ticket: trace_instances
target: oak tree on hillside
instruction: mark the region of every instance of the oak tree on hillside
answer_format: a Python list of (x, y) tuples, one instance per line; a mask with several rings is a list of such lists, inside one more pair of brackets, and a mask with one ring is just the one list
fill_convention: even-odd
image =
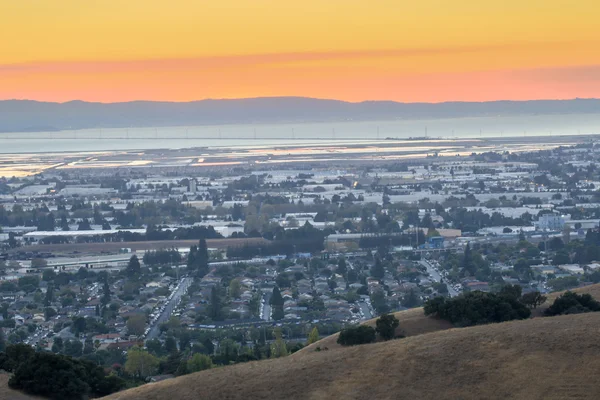
[(380, 337), (385, 340), (389, 340), (394, 338), (396, 329), (399, 325), (399, 321), (394, 315), (390, 314), (384, 314), (377, 319), (376, 324), (376, 330)]
[(547, 297), (543, 295), (540, 292), (537, 291), (533, 292), (525, 293), (521, 298), (521, 302), (527, 306), (534, 309), (545, 302), (547, 298)]

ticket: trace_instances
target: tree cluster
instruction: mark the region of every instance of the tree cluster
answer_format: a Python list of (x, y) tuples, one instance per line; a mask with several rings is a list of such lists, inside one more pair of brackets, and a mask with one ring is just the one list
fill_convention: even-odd
[(119, 377), (112, 375), (106, 375), (103, 369), (94, 363), (84, 360), (71, 358), (67, 356), (44, 352), (36, 352), (28, 345), (9, 345), (4, 353), (0, 353), (0, 368), (13, 373), (8, 385), (13, 389), (22, 390), (29, 394), (48, 397), (52, 399), (84, 399), (91, 396), (96, 397), (105, 396), (124, 388), (125, 382)]
[(458, 326), (468, 326), (528, 318), (532, 314), (527, 306), (520, 301), (520, 286), (517, 294), (505, 292), (495, 293), (490, 293), (478, 291), (469, 292), (453, 298), (440, 297), (436, 297), (427, 301), (424, 306), (425, 315), (432, 315), (448, 321)]
[(590, 294), (582, 294), (580, 295), (574, 292), (568, 291), (557, 298), (549, 308), (545, 312), (545, 316), (552, 316), (568, 314), (573, 314), (591, 312), (596, 312), (600, 311), (600, 302), (596, 301)]
[(372, 327), (365, 325), (361, 325), (354, 327), (350, 327), (342, 330), (338, 336), (337, 343), (343, 346), (350, 346), (363, 344), (370, 343), (374, 342), (376, 338), (376, 330)]

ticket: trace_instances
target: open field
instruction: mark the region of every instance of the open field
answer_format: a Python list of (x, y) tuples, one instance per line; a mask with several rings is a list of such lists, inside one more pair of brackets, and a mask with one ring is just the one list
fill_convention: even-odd
[[(198, 244), (198, 240), (167, 240), (165, 241), (147, 241), (125, 242), (85, 243), (51, 244), (44, 244), (22, 247), (10, 250), (8, 253), (14, 253), (22, 251), (39, 252), (49, 252), (57, 254), (67, 254), (80, 253), (87, 254), (116, 253), (122, 248), (131, 248), (133, 252), (138, 251), (152, 250), (170, 248), (188, 247)], [(225, 249), (229, 247), (243, 246), (245, 244), (268, 243), (267, 239), (259, 238), (243, 238), (239, 239), (208, 239), (207, 244), (208, 248), (212, 248)]]
[(547, 318), (540, 318), (459, 329), (451, 329), (387, 342), (344, 348), (337, 351), (313, 352), (304, 357), (292, 357), (249, 363), (214, 369), (158, 383), (151, 384), (109, 396), (106, 400), (155, 400), (171, 398), (234, 399), (407, 399), (600, 399), (600, 383), (593, 377), (600, 369), (600, 347), (596, 335), (600, 321), (600, 312)]

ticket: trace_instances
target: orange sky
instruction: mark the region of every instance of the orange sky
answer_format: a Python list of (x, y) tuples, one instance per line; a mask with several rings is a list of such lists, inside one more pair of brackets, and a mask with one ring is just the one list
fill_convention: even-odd
[(106, 102), (136, 100), (187, 101), (208, 98), (230, 98), (268, 96), (306, 96), (354, 101), (369, 100), (426, 101), (600, 97), (600, 0), (508, 0), (492, 2), (465, 0), (421, 0), (415, 3), (392, 0), (305, 0), (298, 2), (283, 0), (112, 0), (92, 1), (70, 0), (28, 0), (24, 1), (0, 1), (0, 99), (11, 98), (62, 101), (77, 99)]

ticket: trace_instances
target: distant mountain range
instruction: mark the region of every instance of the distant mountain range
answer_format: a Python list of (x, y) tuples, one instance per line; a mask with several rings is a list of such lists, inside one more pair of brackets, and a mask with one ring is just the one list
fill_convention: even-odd
[(76, 129), (102, 128), (182, 126), (226, 124), (349, 121), (413, 119), (552, 114), (600, 113), (600, 99), (470, 102), (424, 103), (402, 103), (387, 101), (368, 101), (359, 103), (296, 97), (273, 97), (226, 100), (206, 100), (190, 102), (162, 102), (140, 101), (117, 103), (95, 103), (79, 101), (56, 103), (21, 100), (0, 101), (0, 132), (54, 131)]

